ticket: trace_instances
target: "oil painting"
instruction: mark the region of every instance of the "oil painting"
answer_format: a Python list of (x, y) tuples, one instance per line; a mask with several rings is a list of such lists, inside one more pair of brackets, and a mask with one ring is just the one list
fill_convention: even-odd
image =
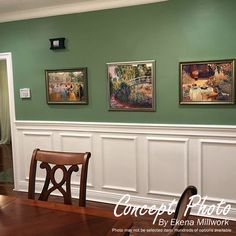
[(88, 104), (88, 100), (87, 77), (87, 68), (78, 68), (74, 69), (69, 69), (49, 70), (45, 70), (46, 85), (47, 93), (47, 103), (50, 104)]
[(230, 104), (234, 103), (234, 67), (234, 60), (219, 60), (215, 61), (191, 62), (180, 62), (180, 104)]
[(109, 63), (107, 64), (108, 70), (108, 94), (109, 110), (118, 111), (120, 110), (125, 111), (155, 111), (155, 90), (155, 63), (154, 59), (149, 61), (139, 61), (125, 62)]

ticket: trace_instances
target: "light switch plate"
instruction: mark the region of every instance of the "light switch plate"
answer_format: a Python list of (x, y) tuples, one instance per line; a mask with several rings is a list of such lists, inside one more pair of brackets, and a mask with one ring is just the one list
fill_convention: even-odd
[(20, 98), (30, 98), (31, 96), (30, 89), (28, 88), (21, 88), (20, 91)]

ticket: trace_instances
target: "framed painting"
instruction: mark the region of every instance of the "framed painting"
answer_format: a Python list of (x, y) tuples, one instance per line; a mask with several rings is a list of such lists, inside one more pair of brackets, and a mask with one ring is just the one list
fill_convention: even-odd
[(155, 111), (155, 60), (150, 60), (148, 61), (137, 61), (125, 62), (107, 63), (108, 77), (108, 95), (109, 111)]
[(235, 82), (235, 60), (216, 60), (214, 61), (190, 62), (179, 62), (180, 80), (180, 104), (233, 104), (234, 102), (235, 90), (234, 86)]
[(87, 72), (87, 68), (77, 68), (75, 69), (67, 69), (49, 70), (45, 70), (46, 87), (47, 103), (50, 104), (88, 104), (88, 91)]

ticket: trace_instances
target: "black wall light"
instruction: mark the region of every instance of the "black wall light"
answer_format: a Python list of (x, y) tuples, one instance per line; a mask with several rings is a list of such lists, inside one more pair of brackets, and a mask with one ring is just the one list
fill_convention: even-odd
[(51, 44), (50, 49), (52, 50), (61, 49), (65, 49), (65, 38), (52, 38), (54, 39), (49, 39)]

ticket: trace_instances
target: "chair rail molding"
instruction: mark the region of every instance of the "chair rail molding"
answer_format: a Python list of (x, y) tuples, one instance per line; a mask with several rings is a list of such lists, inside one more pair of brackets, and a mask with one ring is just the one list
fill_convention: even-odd
[[(88, 176), (88, 199), (116, 204), (124, 194), (130, 194), (134, 202), (140, 205), (170, 202), (175, 198), (179, 197), (187, 185), (192, 185), (196, 186), (200, 195), (208, 197), (207, 205), (216, 204), (222, 199), (232, 206), (230, 213), (227, 217), (236, 220), (236, 189), (232, 187), (236, 178), (235, 168), (236, 164), (236, 126), (206, 125), (147, 124), (129, 123), (83, 122), (37, 121), (16, 120), (14, 124), (14, 162), (17, 169), (15, 180), (15, 189), (19, 191), (27, 191), (29, 165), (32, 152), (35, 148), (63, 151), (76, 151), (81, 152), (88, 151), (92, 153)], [(36, 185), (36, 190), (40, 191), (42, 176), (38, 176), (38, 181)], [(77, 182), (75, 182), (71, 192), (76, 196), (77, 188)]]

